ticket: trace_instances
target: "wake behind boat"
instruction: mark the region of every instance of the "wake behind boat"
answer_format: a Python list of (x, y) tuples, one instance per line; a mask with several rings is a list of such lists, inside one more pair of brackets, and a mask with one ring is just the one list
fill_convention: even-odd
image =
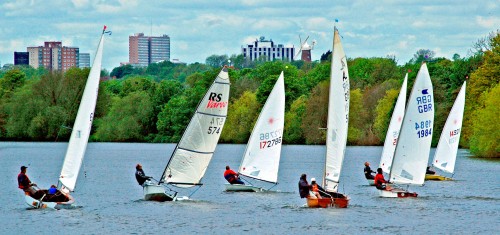
[(178, 197), (177, 192), (169, 188), (170, 191), (166, 191), (168, 185), (180, 188), (188, 188), (196, 186), (202, 186), (201, 181), (210, 162), (216, 147), (226, 119), (228, 106), (230, 83), (228, 73), (228, 68), (224, 67), (214, 81), (199, 104), (192, 118), (170, 158), (160, 179), (157, 183), (150, 180), (146, 181), (143, 186), (144, 200), (163, 201), (170, 201), (187, 199), (187, 197)]
[(25, 192), (25, 200), (28, 205), (33, 208), (43, 208), (64, 209), (73, 208), (75, 200), (69, 193), (75, 189), (77, 179), (85, 153), (89, 138), (94, 115), (94, 112), (97, 100), (100, 77), (104, 38), (104, 34), (106, 34), (106, 26), (104, 26), (97, 49), (95, 58), (87, 80), (81, 101), (74, 124), (61, 172), (59, 179), (57, 191), (49, 193), (49, 189), (38, 189), (36, 193), (32, 194)]
[[(415, 185), (423, 185), (424, 181), (426, 168), (429, 156), (432, 134), (434, 114), (433, 87), (427, 67), (425, 63), (423, 63), (418, 73), (411, 92), (396, 146), (389, 173), (390, 182), (394, 184)], [(416, 197), (417, 193), (411, 193), (406, 190), (398, 188), (392, 188), (391, 190), (378, 188), (379, 195), (382, 197)]]
[[(284, 76), (282, 71), (266, 102), (259, 116), (249, 139), (242, 161), (238, 170), (239, 174), (263, 182), (272, 183), (274, 187), (277, 183), (279, 164), (281, 154), (283, 127), (284, 129), (285, 100)], [(255, 192), (267, 191), (267, 189), (249, 184), (237, 184), (227, 183), (225, 186), (226, 191)]]
[(347, 138), (349, 111), (350, 90), (348, 69), (347, 66), (347, 60), (341, 42), (337, 27), (334, 28), (333, 48), (331, 66), (329, 95), (327, 128), (326, 149), (325, 163), (324, 168), (322, 185), (326, 192), (323, 199), (311, 198), (307, 198), (307, 203), (309, 207), (337, 207), (344, 208), (348, 206), (349, 197), (337, 192), (341, 170), (345, 153)]

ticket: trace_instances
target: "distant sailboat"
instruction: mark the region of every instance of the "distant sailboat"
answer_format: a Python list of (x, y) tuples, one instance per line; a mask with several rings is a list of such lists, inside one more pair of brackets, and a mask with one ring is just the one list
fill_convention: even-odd
[[(434, 111), (433, 88), (429, 73), (426, 64), (423, 63), (418, 73), (411, 92), (404, 117), (389, 173), (389, 181), (394, 184), (419, 185), (423, 185), (424, 181), (426, 168), (429, 156), (434, 118)], [(418, 193), (411, 193), (406, 190), (398, 188), (394, 188), (391, 190), (378, 190), (381, 197), (416, 197)]]
[[(282, 71), (274, 87), (269, 95), (263, 108), (258, 118), (248, 142), (239, 170), (240, 175), (277, 185), (280, 156), (281, 156), (282, 138), (284, 125), (285, 103), (285, 97), (284, 76)], [(247, 191), (252, 192), (265, 191), (266, 189), (252, 185), (232, 184), (225, 184), (226, 191)]]
[[(389, 126), (387, 131), (383, 149), (379, 166), (385, 173), (389, 174), (395, 150), (405, 111), (406, 100), (407, 88), (407, 84), (408, 74), (406, 74), (399, 94), (393, 111)], [(375, 185), (373, 179), (368, 179), (368, 183), (371, 185)]]
[[(461, 130), (465, 103), (466, 82), (464, 82), (452, 108), (445, 124), (438, 143), (432, 163), (433, 166), (445, 172), (452, 174), (454, 173), (456, 159), (460, 137)], [(444, 176), (438, 175), (426, 175), (425, 180), (451, 180), (453, 179)]]
[(166, 192), (164, 185), (170, 185), (181, 188), (187, 188), (195, 186), (202, 186), (201, 181), (213, 155), (225, 122), (227, 114), (230, 84), (227, 67), (224, 67), (218, 75), (213, 83), (199, 104), (179, 143), (177, 145), (158, 183), (147, 181), (144, 185), (144, 194), (145, 200), (164, 201), (170, 201), (182, 199), (177, 197), (177, 192), (170, 193)]
[(323, 180), (322, 184), (327, 194), (321, 199), (308, 198), (307, 203), (309, 207), (338, 207), (342, 208), (347, 207), (349, 199), (344, 195), (338, 192), (338, 185), (346, 147), (348, 128), (349, 110), (350, 90), (348, 70), (347, 65), (347, 60), (341, 42), (337, 28), (334, 29), (333, 49), (331, 67), (329, 96), (326, 147), (326, 153)]
[(93, 63), (86, 84), (78, 111), (74, 124), (64, 161), (59, 179), (58, 190), (55, 195), (49, 195), (47, 190), (39, 190), (34, 197), (27, 194), (25, 197), (27, 204), (34, 208), (48, 208), (61, 209), (74, 207), (74, 200), (69, 191), (74, 191), (87, 146), (93, 120), (95, 107), (97, 102), (98, 92), (100, 78), (102, 57), (104, 40), (104, 34), (106, 34), (106, 26), (104, 26)]

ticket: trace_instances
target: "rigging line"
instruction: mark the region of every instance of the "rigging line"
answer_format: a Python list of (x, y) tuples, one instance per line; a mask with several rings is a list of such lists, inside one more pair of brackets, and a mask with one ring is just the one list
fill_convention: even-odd
[(253, 186), (253, 184), (247, 180), (246, 181), (245, 177), (240, 177), (238, 178), (242, 179), (246, 182)]
[(201, 187), (201, 184), (197, 189), (192, 192), (188, 197), (191, 198), (192, 195), (198, 191)]
[(279, 184), (277, 183), (276, 182), (273, 186), (266, 190), (269, 191), (273, 188)]

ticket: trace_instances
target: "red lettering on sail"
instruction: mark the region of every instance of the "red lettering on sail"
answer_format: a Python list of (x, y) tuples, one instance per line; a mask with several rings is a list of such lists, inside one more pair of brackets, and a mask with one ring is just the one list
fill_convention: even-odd
[(206, 108), (225, 108), (227, 106), (228, 102), (218, 102), (211, 100), (209, 100), (207, 104)]

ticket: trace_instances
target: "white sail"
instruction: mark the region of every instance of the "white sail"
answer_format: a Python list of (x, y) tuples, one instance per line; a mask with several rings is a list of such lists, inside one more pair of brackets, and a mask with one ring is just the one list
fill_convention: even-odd
[(453, 173), (455, 165), (456, 157), (459, 143), (464, 111), (465, 101), (465, 96), (466, 82), (464, 82), (453, 106), (450, 112), (440, 137), (435, 153), (433, 163), (432, 161), (433, 166), (442, 170), (449, 173)]
[(434, 117), (434, 110), (433, 89), (430, 77), (426, 64), (423, 63), (418, 73), (410, 95), (397, 144), (390, 173), (390, 181), (397, 184), (410, 184), (423, 185), (425, 177), (426, 168), (428, 162), (432, 136)]
[(180, 187), (191, 187), (199, 183), (204, 175), (214, 152), (224, 125), (227, 114), (230, 83), (227, 68), (223, 68), (203, 98), (172, 155), (170, 160), (162, 176), (161, 181)]
[(392, 162), (393, 157), (402, 123), (405, 111), (406, 100), (407, 88), (407, 82), (408, 74), (406, 74), (399, 94), (395, 105), (387, 132), (385, 140), (381, 158), (379, 166), (385, 173), (389, 173)]
[(89, 137), (94, 116), (94, 113), (97, 100), (100, 77), (103, 47), (104, 41), (104, 30), (99, 42), (94, 60), (86, 84), (76, 118), (73, 127), (67, 150), (59, 179), (63, 186), (71, 191), (74, 190), (79, 172), (85, 153)]
[(325, 165), (324, 180), (323, 185), (326, 190), (336, 192), (345, 152), (347, 139), (348, 129), (350, 90), (349, 79), (346, 56), (342, 47), (338, 31), (335, 27), (334, 34), (332, 60), (331, 64), (330, 85), (328, 111), (327, 132), (326, 147), (327, 147)]
[(246, 150), (239, 169), (239, 173), (246, 176), (273, 183), (277, 182), (282, 143), (282, 137), (284, 125), (285, 103), (285, 99), (284, 76), (282, 71), (275, 85), (267, 99), (265, 104), (258, 118), (248, 142)]

